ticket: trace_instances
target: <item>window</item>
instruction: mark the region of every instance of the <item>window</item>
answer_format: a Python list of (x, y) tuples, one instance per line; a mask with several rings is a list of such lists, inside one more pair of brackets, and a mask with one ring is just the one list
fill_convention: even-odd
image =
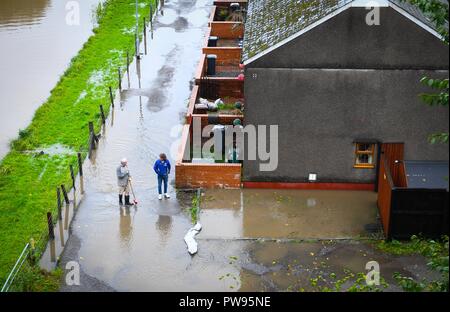
[(354, 167), (357, 168), (374, 168), (375, 166), (375, 145), (377, 144), (371, 143), (356, 143), (355, 152), (355, 162)]

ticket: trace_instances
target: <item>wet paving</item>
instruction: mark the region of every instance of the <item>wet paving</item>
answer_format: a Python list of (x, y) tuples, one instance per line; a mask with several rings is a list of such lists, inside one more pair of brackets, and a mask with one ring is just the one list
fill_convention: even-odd
[[(358, 274), (366, 274), (365, 264), (370, 261), (378, 261), (380, 268), (380, 276), (382, 284), (378, 288), (383, 291), (401, 291), (392, 275), (397, 272), (416, 279), (424, 279), (431, 280), (438, 277), (436, 272), (430, 272), (427, 268), (425, 259), (418, 256), (391, 256), (381, 253), (369, 243), (362, 241), (343, 241), (327, 240), (323, 241), (285, 242), (267, 241), (246, 241), (241, 248), (246, 251), (240, 256), (229, 258), (228, 267), (237, 267), (241, 270), (234, 286), (227, 274), (224, 278), (229, 286), (237, 287), (241, 291), (321, 291), (325, 286), (334, 291), (340, 290), (344, 291), (355, 285)], [(335, 288), (338, 283), (342, 283), (341, 289)]]
[[(200, 57), (212, 1), (165, 0), (164, 14), (156, 17), (153, 39), (148, 41), (148, 53), (140, 62), (140, 77), (134, 63), (131, 68), (130, 87), (122, 92), (120, 102), (110, 116), (94, 159), (85, 164), (85, 194), (77, 209), (71, 228), (71, 233), (60, 260), (60, 266), (64, 269), (67, 262), (74, 261), (80, 263), (81, 277), (80, 286), (68, 286), (62, 280), (61, 291), (286, 291), (318, 290), (311, 285), (311, 279), (321, 275), (328, 283), (334, 274), (339, 278), (345, 276), (344, 267), (354, 273), (365, 272), (365, 264), (370, 260), (380, 261), (382, 275), (388, 282), (392, 282), (392, 273), (398, 271), (408, 276), (428, 276), (425, 259), (416, 256), (406, 257), (387, 256), (363, 241), (347, 240), (310, 240), (311, 238), (336, 237), (342, 238), (367, 236), (365, 225), (377, 222), (374, 193), (345, 193), (257, 190), (208, 190), (202, 197), (201, 221), (204, 228), (198, 236), (199, 250), (195, 256), (189, 256), (183, 237), (192, 225), (186, 210), (190, 207), (193, 193), (169, 190), (172, 197), (161, 201), (156, 198), (156, 179), (151, 167), (160, 152), (166, 152), (174, 165), (179, 133), (189, 96), (196, 67)], [(134, 188), (139, 204), (131, 208), (119, 207), (118, 203), (115, 170), (123, 156), (128, 158)], [(122, 85), (128, 87), (127, 76)], [(394, 285), (388, 290), (399, 290)], [(172, 186), (174, 177), (172, 173), (170, 180)]]
[(66, 18), (74, 9), (68, 1), (56, 0), (1, 0), (0, 5), (0, 40), (1, 44), (0, 53), (0, 99), (0, 115), (9, 117), (3, 119), (0, 125), (0, 159), (9, 151), (9, 141), (17, 137), (19, 129), (23, 129), (28, 125), (36, 110), (46, 99), (69, 63), (91, 34), (94, 23), (92, 16), (92, 10), (101, 0), (87, 0), (77, 1), (79, 12), (79, 25), (70, 25), (66, 23)]

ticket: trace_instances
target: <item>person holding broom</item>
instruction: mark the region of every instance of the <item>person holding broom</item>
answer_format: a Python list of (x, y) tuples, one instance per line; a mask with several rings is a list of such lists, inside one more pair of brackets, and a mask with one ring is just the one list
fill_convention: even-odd
[(131, 176), (130, 172), (128, 168), (128, 162), (126, 158), (122, 158), (120, 166), (116, 169), (119, 191), (119, 204), (123, 206), (123, 194), (125, 198), (125, 205), (127, 206), (134, 205), (134, 203), (130, 203), (130, 197), (129, 192), (130, 190)]

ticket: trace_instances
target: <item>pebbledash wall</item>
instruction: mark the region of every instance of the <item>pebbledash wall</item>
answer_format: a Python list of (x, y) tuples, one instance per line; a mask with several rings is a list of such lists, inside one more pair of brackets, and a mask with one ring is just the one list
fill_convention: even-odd
[(246, 107), (244, 124), (265, 125), (277, 124), (279, 128), (279, 167), (273, 172), (259, 172), (259, 162), (244, 160), (243, 169), (243, 181), (306, 182), (309, 173), (317, 173), (319, 182), (373, 183), (376, 178), (376, 169), (357, 169), (353, 167), (355, 158), (355, 139), (374, 139), (384, 143), (405, 142), (405, 160), (448, 160), (448, 144), (431, 145), (428, 140), (429, 134), (448, 131), (448, 108), (431, 107), (422, 102), (418, 96), (421, 92), (430, 92), (418, 81), (424, 76), (448, 78), (449, 49), (440, 39), (389, 7), (380, 9), (381, 22), (380, 26), (369, 26), (364, 22), (367, 11), (363, 8), (350, 8), (282, 46), (246, 64), (245, 97)]

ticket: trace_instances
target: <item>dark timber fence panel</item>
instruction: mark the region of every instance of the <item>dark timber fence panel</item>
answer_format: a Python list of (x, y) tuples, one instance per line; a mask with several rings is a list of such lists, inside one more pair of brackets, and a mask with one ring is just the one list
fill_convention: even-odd
[(380, 164), (380, 174), (378, 186), (378, 199), (377, 203), (379, 210), (384, 232), (386, 238), (391, 239), (408, 239), (413, 235), (421, 234), (425, 237), (432, 238), (439, 238), (440, 236), (449, 234), (449, 210), (448, 203), (449, 191), (442, 189), (412, 189), (401, 187), (395, 187), (392, 178), (389, 167), (387, 164), (385, 155), (381, 155)]
[(409, 239), (412, 235), (421, 234), (426, 237), (433, 238), (438, 238), (444, 234), (449, 235), (448, 190), (428, 189), (414, 189), (398, 188), (393, 190), (392, 197), (391, 216), (389, 238), (404, 239)]
[(207, 77), (201, 77), (200, 80), (200, 85), (199, 89), (200, 97), (207, 99), (215, 99), (219, 98), (218, 89), (218, 82), (212, 80)]

